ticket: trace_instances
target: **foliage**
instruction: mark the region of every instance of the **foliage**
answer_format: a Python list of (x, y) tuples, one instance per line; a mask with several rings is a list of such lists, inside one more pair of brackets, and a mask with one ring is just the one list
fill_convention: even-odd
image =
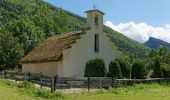
[(2, 49), (0, 49), (0, 69), (18, 66), (19, 59), (30, 52), (33, 49), (38, 45), (45, 39), (52, 36), (72, 31), (78, 30), (84, 27), (85, 19), (62, 9), (61, 8), (57, 8), (47, 3), (42, 0), (0, 0), (0, 38), (1, 42), (0, 45)]
[(154, 49), (152, 49), (149, 55), (150, 58), (155, 57), (157, 55), (157, 51)]
[(109, 70), (108, 75), (110, 77), (122, 78), (122, 73), (120, 67), (119, 62), (115, 61), (111, 61), (113, 62), (110, 62), (109, 66)]
[(102, 77), (106, 76), (107, 73), (105, 64), (103, 59), (96, 58), (96, 59), (89, 60), (86, 64), (85, 69), (85, 77)]
[(33, 83), (26, 81), (23, 81), (16, 83), (16, 86), (20, 88), (34, 88), (34, 87)]
[(26, 54), (32, 50), (34, 48), (40, 43), (44, 40), (44, 35), (43, 30), (39, 27), (36, 26), (30, 19), (26, 18), (20, 18), (20, 20), (14, 20), (6, 24), (7, 29), (12, 33), (14, 37), (18, 38), (18, 41), (21, 45), (24, 50), (24, 54)]
[(158, 50), (152, 49), (149, 55), (150, 55), (148, 59), (147, 66), (149, 69), (153, 69), (153, 73), (152, 77), (160, 78), (161, 77), (170, 77), (170, 51), (167, 51), (169, 50), (165, 47), (161, 46)]
[(44, 89), (38, 89), (31, 91), (36, 95), (34, 96), (42, 97), (48, 99), (56, 99), (63, 98), (63, 95), (59, 92), (54, 93), (50, 93), (48, 90)]
[(155, 78), (159, 78), (163, 77), (163, 75), (161, 65), (161, 59), (158, 55), (158, 57), (155, 57), (154, 61), (153, 74), (154, 79)]
[(128, 61), (122, 58), (119, 58), (115, 60), (119, 63), (122, 75), (123, 78), (130, 78), (130, 69), (131, 71), (130, 65)]
[(20, 44), (16, 41), (18, 41), (18, 38), (13, 37), (12, 34), (6, 31), (5, 32), (6, 34), (1, 33), (2, 31), (0, 33), (0, 68), (1, 70), (5, 68), (3, 67), (9, 68), (13, 68), (18, 64), (18, 60), (23, 56), (23, 49), (22, 49)]
[(134, 78), (138, 79), (142, 79), (146, 78), (146, 69), (145, 64), (141, 61), (137, 61), (133, 63), (135, 64), (132, 65), (131, 77)]

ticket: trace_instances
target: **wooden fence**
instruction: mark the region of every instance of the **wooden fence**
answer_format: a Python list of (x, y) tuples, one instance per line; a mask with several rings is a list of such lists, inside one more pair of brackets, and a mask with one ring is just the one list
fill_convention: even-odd
[(11, 79), (17, 81), (29, 81), (38, 84), (42, 87), (42, 86), (46, 87), (50, 87), (51, 88), (51, 92), (55, 91), (56, 89), (73, 88), (88, 88), (88, 91), (91, 88), (105, 88), (112, 87), (127, 86), (135, 84), (146, 83), (150, 83), (159, 82), (157, 83), (166, 82), (170, 82), (170, 78), (163, 78), (145, 79), (117, 79), (109, 77), (63, 77), (59, 78), (56, 76), (45, 75), (42, 73), (28, 73), (18, 72), (2, 71), (4, 72), (0, 72), (0, 78), (9, 79)]

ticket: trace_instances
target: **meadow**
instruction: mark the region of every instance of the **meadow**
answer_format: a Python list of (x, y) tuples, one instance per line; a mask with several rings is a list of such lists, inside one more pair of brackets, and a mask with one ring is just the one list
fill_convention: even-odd
[(39, 88), (34, 86), (34, 84), (27, 82), (21, 82), (16, 84), (15, 82), (7, 80), (0, 80), (0, 98), (3, 100), (48, 100), (46, 99), (53, 100), (170, 100), (170, 83), (164, 83), (160, 84), (156, 83), (148, 84), (140, 84), (132, 86), (115, 88), (104, 89), (100, 89), (92, 92), (90, 91), (89, 93), (84, 91), (82, 91), (79, 93), (59, 93), (61, 92), (50, 93), (48, 90)]

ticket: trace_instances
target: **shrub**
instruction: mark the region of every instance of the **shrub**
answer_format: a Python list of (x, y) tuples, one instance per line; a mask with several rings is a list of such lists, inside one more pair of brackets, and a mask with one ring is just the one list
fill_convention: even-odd
[(143, 79), (146, 77), (146, 68), (143, 62), (139, 61), (138, 61), (134, 62), (134, 64), (132, 66), (132, 73), (131, 71), (132, 78)]
[(105, 60), (99, 59), (97, 59), (99, 58), (90, 60), (86, 63), (85, 72), (85, 77), (102, 77), (106, 76), (107, 73), (104, 61)]
[(49, 99), (52, 100), (50, 99), (54, 100), (58, 100), (62, 99), (63, 100), (64, 96), (61, 92), (58, 92), (50, 93), (49, 90), (42, 88), (28, 88), (26, 89), (21, 89), (20, 91), (23, 93), (31, 95), (38, 97), (41, 97), (47, 99)]
[(130, 78), (130, 66), (129, 62), (123, 59), (117, 59), (115, 60), (119, 62), (119, 63), (122, 75), (122, 77), (126, 78)]
[(4, 84), (5, 85), (10, 86), (14, 86), (14, 82), (10, 80), (2, 79), (1, 78), (0, 82)]
[(164, 69), (162, 69), (163, 74), (164, 78), (170, 78), (170, 71), (168, 71)]
[(20, 81), (22, 82), (18, 82), (16, 85), (17, 87), (22, 88), (33, 88), (34, 87), (33, 83), (26, 81)]
[(34, 92), (37, 97), (42, 97), (48, 99), (50, 94), (49, 91), (48, 91), (44, 89), (38, 89), (35, 91)]
[(111, 62), (110, 62), (109, 66), (109, 70), (108, 75), (109, 77), (113, 77), (113, 76), (117, 78), (122, 78), (122, 75), (119, 63), (117, 61), (113, 61)]

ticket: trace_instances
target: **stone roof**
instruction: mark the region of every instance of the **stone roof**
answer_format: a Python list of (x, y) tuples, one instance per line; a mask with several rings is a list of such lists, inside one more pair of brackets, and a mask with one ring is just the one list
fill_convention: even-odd
[(47, 62), (51, 62), (60, 60), (61, 57), (62, 59), (63, 50), (64, 50), (71, 47), (71, 44), (76, 43), (76, 40), (81, 38), (81, 34), (86, 33), (83, 31), (77, 31), (68, 33), (60, 35), (59, 35), (52, 37), (51, 37), (47, 39), (41, 44), (33, 50), (23, 58), (20, 61), (20, 63), (30, 63)]

